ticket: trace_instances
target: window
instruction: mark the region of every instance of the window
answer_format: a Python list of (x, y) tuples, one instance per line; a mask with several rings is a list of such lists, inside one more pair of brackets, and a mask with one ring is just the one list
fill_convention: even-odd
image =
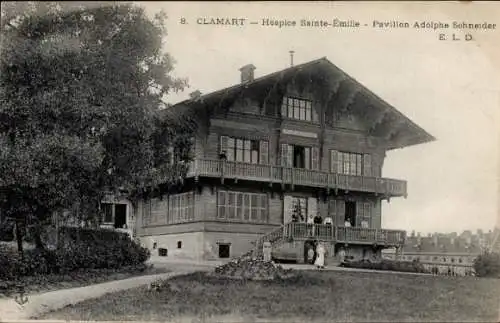
[(350, 175), (354, 175), (361, 176), (361, 175), (370, 176), (371, 162), (370, 155), (365, 155), (357, 153), (344, 152), (340, 152), (335, 150), (331, 150), (330, 157), (330, 172), (335, 173)]
[(260, 164), (268, 164), (268, 141), (262, 140), (253, 140), (224, 136), (220, 136), (220, 153), (225, 155), (227, 161), (233, 161)]
[(109, 203), (103, 203), (101, 204), (103, 215), (103, 223), (113, 223), (113, 204)]
[(268, 198), (266, 194), (252, 193), (229, 191), (218, 191), (218, 218), (222, 219), (255, 222), (267, 222)]
[(229, 258), (230, 256), (230, 244), (225, 243), (221, 243), (218, 245), (219, 253), (219, 258)]
[(127, 204), (103, 203), (101, 204), (102, 212), (102, 223), (109, 225), (113, 225), (116, 228), (125, 228), (127, 223)]
[(168, 224), (177, 223), (188, 222), (194, 220), (194, 192), (187, 192), (182, 194), (170, 195), (169, 198), (168, 217), (167, 222)]
[(177, 241), (177, 249), (181, 249), (182, 247), (182, 241)]
[(286, 144), (281, 144), (281, 165), (287, 167), (301, 168), (308, 169), (312, 169), (317, 170), (319, 167), (319, 149), (316, 147), (308, 147), (296, 145)]
[(307, 121), (317, 121), (317, 116), (315, 112), (312, 108), (312, 101), (308, 100), (289, 97), (284, 97), (282, 102), (281, 113), (282, 117), (286, 117), (292, 119)]

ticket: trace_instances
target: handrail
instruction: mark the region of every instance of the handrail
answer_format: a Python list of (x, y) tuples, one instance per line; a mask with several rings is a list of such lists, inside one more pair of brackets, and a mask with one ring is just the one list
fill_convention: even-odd
[(318, 187), (326, 187), (334, 189), (340, 189), (364, 191), (396, 196), (405, 196), (407, 192), (407, 186), (406, 181), (370, 176), (361, 176), (326, 172), (315, 170), (296, 168), (265, 164), (256, 164), (221, 160), (197, 159), (190, 163), (190, 168), (188, 172), (188, 176), (209, 176), (227, 178), (256, 180), (277, 183)]
[(289, 222), (274, 230), (262, 236), (254, 242), (254, 247), (258, 253), (264, 242), (269, 241), (273, 245), (284, 240), (289, 238), (302, 240), (311, 239), (345, 243), (350, 243), (371, 244), (399, 246), (404, 244), (406, 232), (401, 230), (376, 229), (372, 228), (351, 227), (335, 226), (327, 224), (319, 224), (296, 222)]

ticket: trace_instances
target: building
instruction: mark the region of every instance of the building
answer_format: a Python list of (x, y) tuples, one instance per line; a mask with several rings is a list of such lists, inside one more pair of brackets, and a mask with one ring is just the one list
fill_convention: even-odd
[(475, 258), (486, 250), (490, 248), (496, 234), (493, 230), (484, 234), (480, 229), (475, 233), (469, 231), (465, 231), (459, 235), (455, 233), (446, 234), (440, 233), (436, 233), (423, 237), (419, 234), (412, 233), (407, 239), (401, 253), (397, 255), (395, 250), (388, 249), (383, 251), (384, 258), (395, 260), (410, 261), (417, 261), (421, 263), (428, 269), (436, 268), (439, 274), (468, 275), (472, 275), (474, 272), (473, 265)]
[[(380, 258), (382, 248), (403, 246), (406, 232), (399, 230), (385, 230), (381, 228), (381, 206), (383, 201), (407, 196), (407, 184), (404, 180), (384, 178), (382, 172), (386, 151), (433, 141), (433, 137), (394, 108), (345, 73), (324, 57), (258, 78), (254, 75), (256, 68), (251, 64), (240, 68), (240, 82), (234, 86), (204, 95), (196, 91), (190, 99), (179, 103), (164, 111), (166, 117), (175, 118), (189, 116), (196, 132), (192, 163), (183, 184), (132, 206), (125, 201), (110, 205), (108, 223), (115, 223), (113, 214), (126, 214), (124, 222), (133, 224), (136, 235), (156, 255), (160, 250), (164, 255), (197, 259), (227, 258), (241, 255), (266, 241), (271, 241), (275, 254), (285, 249), (299, 262), (304, 261), (305, 246), (310, 240), (320, 239), (326, 241), (331, 255), (343, 248), (352, 258), (371, 257)], [(323, 220), (330, 218), (329, 224), (313, 224), (313, 218), (319, 214)]]

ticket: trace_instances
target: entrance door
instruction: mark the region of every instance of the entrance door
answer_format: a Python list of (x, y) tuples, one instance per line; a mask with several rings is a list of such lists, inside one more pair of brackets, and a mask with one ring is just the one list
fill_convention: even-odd
[(115, 220), (114, 227), (117, 228), (123, 228), (125, 224), (126, 226), (126, 221), (127, 205), (125, 204), (115, 204)]
[(226, 244), (228, 243), (224, 244), (220, 244), (218, 245), (219, 249), (219, 258), (229, 258), (230, 256), (230, 244)]
[(350, 223), (351, 227), (354, 227), (355, 225), (356, 211), (356, 203), (352, 201), (346, 201), (345, 204), (345, 221)]

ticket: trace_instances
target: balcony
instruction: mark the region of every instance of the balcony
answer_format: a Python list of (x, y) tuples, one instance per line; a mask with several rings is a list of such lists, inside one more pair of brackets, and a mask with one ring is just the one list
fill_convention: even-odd
[(336, 190), (367, 192), (383, 195), (389, 197), (398, 197), (407, 195), (407, 188), (406, 181), (376, 177), (350, 175), (324, 172), (306, 169), (292, 168), (272, 165), (254, 164), (216, 160), (197, 159), (192, 162), (187, 177), (212, 177), (223, 178), (238, 180), (247, 180), (290, 185), (306, 186)]
[(297, 223), (294, 222), (286, 224), (283, 228), (283, 239), (291, 239), (300, 240), (315, 239), (329, 241), (334, 241), (338, 243), (357, 244), (376, 244), (382, 246), (395, 247), (404, 245), (406, 235), (406, 231), (397, 230), (377, 229), (354, 227), (344, 227), (321, 224)]

